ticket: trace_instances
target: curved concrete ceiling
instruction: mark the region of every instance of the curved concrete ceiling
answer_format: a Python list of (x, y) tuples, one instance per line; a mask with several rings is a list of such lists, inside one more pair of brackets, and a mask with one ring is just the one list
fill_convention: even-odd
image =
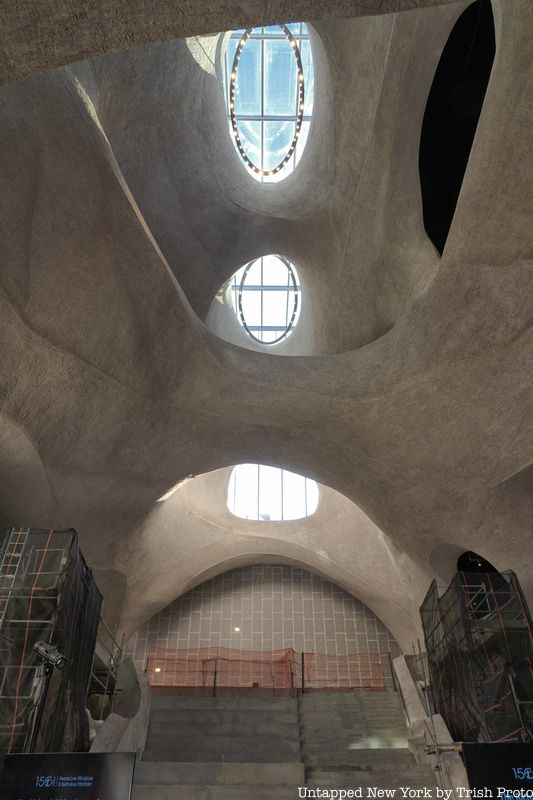
[[(493, 2), (497, 31), (496, 58), (447, 245), (440, 260), (423, 229), (417, 165), (420, 126), (431, 81), (448, 32), (467, 3), (441, 5), (389, 15), (335, 18), (344, 5), (308, 15), (321, 42), (322, 85), (314, 128), (297, 174), (253, 208), (262, 188), (245, 174), (224, 129), (221, 91), (216, 77), (198, 63), (186, 41), (167, 42), (51, 72), (1, 89), (0, 214), (0, 372), (2, 383), (2, 474), (13, 472), (13, 446), (21, 448), (1, 520), (7, 524), (78, 528), (87, 558), (97, 568), (123, 571), (129, 583), (123, 621), (128, 630), (213, 569), (264, 555), (292, 559), (321, 572), (368, 603), (405, 647), (418, 632), (417, 609), (432, 575), (437, 547), (474, 549), (500, 568), (515, 568), (533, 601), (531, 371), (533, 353), (531, 103), (533, 81), (529, 46), (533, 24), (533, 6), (526, 0)], [(180, 503), (183, 490), (159, 506), (155, 501), (180, 479), (247, 461), (278, 465), (309, 476), (343, 494), (337, 507), (350, 503), (350, 522), (342, 534), (302, 527), (296, 536), (220, 530)], [(308, 289), (314, 320), (306, 357), (248, 351), (216, 337), (204, 324), (214, 294), (237, 267), (262, 252), (282, 252), (294, 261)], [(71, 39), (46, 55), (53, 61), (118, 45), (124, 13), (118, 14), (115, 45), (103, 29), (98, 43)], [(31, 42), (32, 26), (17, 35), (29, 37), (26, 70), (43, 68), (44, 51)], [(402, 6), (369, 1), (356, 6), (365, 13)], [(212, 12), (207, 29), (223, 29), (234, 21)], [(64, 22), (52, 14), (41, 35)], [(264, 20), (250, 2), (247, 22)], [(183, 22), (183, 36), (205, 30)], [(320, 190), (320, 205), (307, 199)]]
[(42, 0), (37, 4), (5, 0), (0, 8), (0, 75), (3, 82), (17, 80), (42, 71), (112, 51), (119, 51), (153, 42), (218, 31), (281, 22), (382, 14), (447, 4), (454, 0), (326, 0), (293, 0), (289, 3), (273, 0), (266, 4), (261, 0), (250, 0), (233, 4), (212, 0), (200, 4), (179, 0), (109, 0), (104, 4), (95, 0), (84, 3), (82, 9), (76, 0)]

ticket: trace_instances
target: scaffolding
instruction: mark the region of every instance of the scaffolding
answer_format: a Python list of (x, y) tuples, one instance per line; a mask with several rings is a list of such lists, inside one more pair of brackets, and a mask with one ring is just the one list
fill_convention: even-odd
[[(76, 532), (72, 530), (10, 529), (0, 531), (0, 753), (26, 752), (33, 735), (37, 733), (36, 750), (43, 752), (80, 751), (88, 748), (89, 736), (86, 700), (100, 618), (102, 598), (80, 551)], [(67, 659), (64, 668), (53, 672), (48, 692), (44, 664), (33, 648), (39, 641), (54, 646)], [(41, 705), (42, 711), (39, 730), (35, 731)]]
[(113, 633), (102, 618), (99, 627), (90, 679), (87, 704), (93, 718), (102, 721), (112, 712), (117, 693), (118, 671), (122, 660), (124, 639), (119, 643)]
[(439, 596), (436, 581), (432, 583), (421, 608), (421, 612), (431, 681), (430, 694), (433, 707), (444, 719), (455, 740), (465, 742), (533, 741), (533, 633), (531, 617), (515, 573), (484, 573), (458, 572), (443, 595)]

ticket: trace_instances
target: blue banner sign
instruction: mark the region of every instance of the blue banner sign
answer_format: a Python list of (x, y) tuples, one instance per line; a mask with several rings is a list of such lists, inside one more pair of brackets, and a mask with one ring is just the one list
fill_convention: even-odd
[(5, 756), (0, 776), (0, 800), (130, 800), (135, 763), (135, 753), (85, 753), (65, 754), (45, 753), (43, 754), (15, 754)]
[(492, 794), (486, 796), (501, 800), (533, 800), (533, 743), (495, 743), (483, 744), (465, 743), (462, 747), (465, 764), (471, 789), (479, 790), (488, 789)]

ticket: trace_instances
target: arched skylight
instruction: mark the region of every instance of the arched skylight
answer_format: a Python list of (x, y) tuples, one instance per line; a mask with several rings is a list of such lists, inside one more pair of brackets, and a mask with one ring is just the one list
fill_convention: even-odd
[(229, 479), (227, 506), (233, 514), (244, 519), (266, 521), (286, 521), (299, 519), (309, 516), (315, 512), (318, 505), (319, 494), (316, 482), (297, 474), (278, 468), (255, 464), (241, 464), (234, 468)]
[(272, 254), (255, 259), (238, 270), (226, 285), (226, 291), (230, 291), (230, 301), (240, 324), (249, 336), (259, 343), (270, 345), (278, 343), (289, 336), (297, 323), (301, 308), (301, 293), (298, 276), (294, 265), (282, 256)]
[(308, 135), (314, 100), (314, 68), (307, 26), (303, 22), (235, 31), (232, 33), (227, 46), (225, 60), (225, 86), (230, 132), (235, 145), (249, 173), (261, 182), (275, 182), (283, 179), (294, 170), (302, 154)]

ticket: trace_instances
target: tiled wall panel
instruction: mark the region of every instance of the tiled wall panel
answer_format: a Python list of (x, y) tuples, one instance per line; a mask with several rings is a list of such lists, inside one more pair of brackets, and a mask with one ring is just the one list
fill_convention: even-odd
[(399, 648), (389, 631), (368, 607), (336, 585), (305, 570), (286, 566), (261, 565), (232, 570), (206, 582), (184, 595), (151, 619), (132, 637), (127, 646), (127, 653), (144, 668), (149, 647), (154, 645), (167, 648), (187, 648), (217, 646), (264, 651), (292, 647), (298, 651), (333, 654), (391, 652), (393, 657), (399, 653)]

